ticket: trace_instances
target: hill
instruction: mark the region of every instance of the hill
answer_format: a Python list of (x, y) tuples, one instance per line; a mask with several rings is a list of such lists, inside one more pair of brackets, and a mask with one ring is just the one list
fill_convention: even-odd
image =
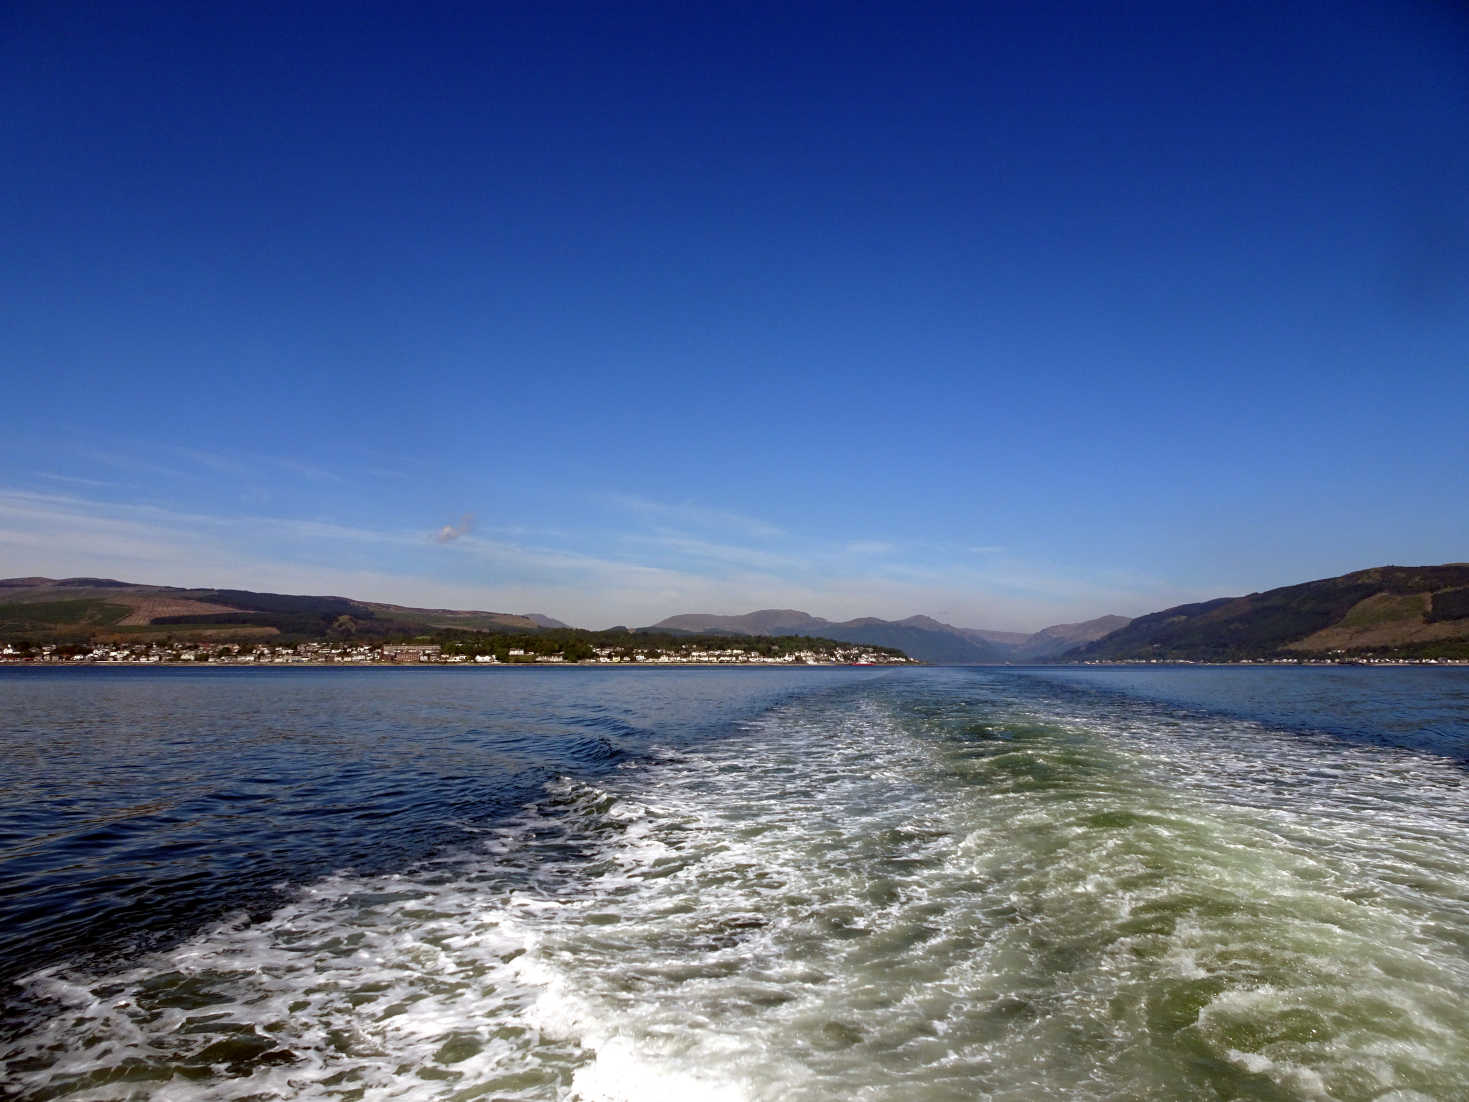
[[(795, 609), (764, 609), (742, 615), (685, 613), (637, 631), (678, 636), (806, 637), (900, 650), (920, 661), (941, 664), (988, 664), (1060, 661), (1164, 660), (1229, 661), (1245, 659), (1346, 657), (1469, 658), (1469, 562), (1432, 566), (1384, 566), (1255, 593), (1178, 606), (1131, 620), (1116, 616), (1051, 626), (1029, 635), (958, 627), (921, 615), (895, 621), (866, 617), (836, 623)], [(576, 630), (543, 615), (404, 606), (335, 596), (279, 594), (233, 589), (142, 585), (109, 578), (0, 578), (0, 639), (47, 641), (198, 639), (381, 640), (449, 632), (531, 634)]]
[(1131, 622), (1128, 618), (1116, 615), (1109, 615), (1078, 623), (1054, 625), (1041, 630), (1015, 644), (1015, 655), (1018, 660), (1035, 661), (1058, 658), (1079, 645), (1094, 641), (1125, 627)]
[(921, 661), (938, 664), (990, 664), (1048, 661), (1081, 643), (1098, 638), (1129, 622), (1124, 617), (1110, 616), (1078, 624), (1056, 625), (1032, 634), (997, 632), (956, 627), (920, 614), (896, 622), (867, 617), (837, 623), (792, 609), (767, 609), (741, 615), (694, 613), (676, 615), (643, 630), (741, 634), (771, 634), (813, 635), (843, 641), (896, 648)]
[(778, 634), (817, 636), (845, 642), (894, 647), (920, 661), (943, 664), (979, 664), (1005, 661), (1003, 648), (983, 640), (967, 638), (955, 628), (932, 621), (937, 627), (929, 627), (915, 619), (898, 622), (867, 618), (835, 623), (794, 609), (767, 609), (740, 615), (693, 613), (673, 616), (642, 630), (741, 635)]
[(242, 665), (345, 662), (542, 664), (549, 663), (761, 664), (852, 663), (864, 665), (909, 662), (909, 657), (883, 643), (830, 639), (802, 633), (664, 632), (618, 628), (596, 631), (574, 628), (544, 615), (419, 608), (336, 597), (267, 593), (230, 589), (187, 589), (92, 578), (54, 579), (32, 577), (0, 580), (0, 662), (207, 662)]
[(786, 609), (770, 609), (739, 615), (722, 615), (697, 613), (672, 616), (645, 630), (656, 630), (698, 632), (709, 634), (724, 632), (741, 635), (778, 634), (800, 634), (819, 627), (826, 627), (829, 622), (802, 612)]
[(1160, 659), (1208, 661), (1290, 657), (1469, 657), (1469, 563), (1417, 567), (1383, 566), (1252, 594), (1178, 606), (1139, 618), (1095, 641), (1066, 652), (1069, 660), (1137, 660)]
[(0, 580), (0, 636), (24, 635), (39, 639), (98, 637), (145, 640), (166, 635), (196, 638), (246, 638), (284, 635), (297, 638), (385, 637), (437, 630), (525, 631), (566, 626), (548, 617), (494, 612), (418, 608), (331, 596), (288, 595), (231, 589), (187, 588), (138, 584), (98, 578), (57, 579), (30, 577)]

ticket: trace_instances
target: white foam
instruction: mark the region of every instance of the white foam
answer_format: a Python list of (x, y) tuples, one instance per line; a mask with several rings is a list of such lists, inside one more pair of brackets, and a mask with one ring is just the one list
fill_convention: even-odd
[(642, 1056), (630, 1042), (621, 1038), (613, 1038), (596, 1045), (596, 1061), (574, 1073), (572, 1084), (574, 1096), (587, 1102), (742, 1102), (749, 1097), (740, 1084), (707, 1079), (691, 1072), (670, 1069)]
[[(1168, 1034), (1145, 1038), (1148, 1008), (1178, 1002), (1176, 1028), (1246, 1075), (1264, 1075), (1301, 1098), (1327, 1097), (1339, 1082), (1370, 1081), (1411, 1098), (1416, 1067), (1469, 1088), (1463, 952), (1455, 939), (1466, 919), (1453, 913), (1469, 843), (1449, 828), (1464, 802), (1406, 807), (1409, 771), (1373, 780), (1373, 760), (1345, 757), (1333, 765), (1341, 790), (1374, 792), (1372, 821), (1260, 793), (1263, 729), (1215, 733), (1221, 756), (1208, 760), (1209, 739), (1147, 729), (1144, 719), (1029, 715), (1032, 731), (990, 757), (942, 714), (903, 715), (900, 700), (798, 701), (721, 740), (594, 783), (559, 779), (517, 819), (482, 835), (479, 847), (396, 877), (328, 877), (263, 922), (229, 921), (112, 976), (55, 970), (32, 979), (28, 995), (51, 1008), (12, 1055), (43, 1066), (19, 1076), (29, 1091), (75, 1089), (74, 1098), (120, 1098), (131, 1088), (86, 1079), (129, 1058), (159, 1070), (195, 1069), (141, 1089), (156, 1098), (437, 1098), (481, 1091), (496, 1098), (739, 1100), (920, 1099), (962, 1085), (998, 1098), (1139, 1096), (1169, 1088), (1125, 1055), (1135, 1044), (1169, 1045)], [(233, 1035), (259, 1038), (235, 1060), (218, 1048), (213, 1072), (201, 1052)], [(1292, 1025), (1292, 1014), (1320, 1024), (1320, 1037)]]
[(1310, 1068), (1283, 1061), (1278, 1061), (1257, 1053), (1251, 1053), (1228, 1050), (1230, 1059), (1252, 1074), (1266, 1076), (1280, 1086), (1292, 1090), (1305, 1099), (1333, 1100), (1333, 1096), (1327, 1091), (1325, 1082), (1319, 1074)]

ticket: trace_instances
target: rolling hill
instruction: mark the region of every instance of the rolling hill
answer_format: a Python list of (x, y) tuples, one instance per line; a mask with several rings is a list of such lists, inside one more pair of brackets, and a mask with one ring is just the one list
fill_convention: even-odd
[(195, 636), (383, 636), (444, 629), (495, 631), (525, 631), (566, 626), (546, 616), (494, 612), (418, 608), (338, 597), (277, 594), (233, 589), (187, 588), (138, 584), (98, 578), (0, 578), (0, 636), (27, 635), (42, 638), (109, 636), (146, 639), (167, 634)]
[[(898, 649), (923, 662), (943, 664), (1166, 660), (1227, 661), (1246, 659), (1348, 657), (1469, 658), (1469, 562), (1417, 567), (1384, 566), (1246, 595), (1182, 605), (1130, 620), (1117, 615), (1053, 626), (1028, 634), (955, 627), (922, 614), (895, 621), (867, 617), (835, 622), (794, 609), (764, 609), (742, 615), (682, 613), (639, 631), (692, 635), (803, 636)], [(235, 589), (143, 585), (110, 579), (25, 577), (0, 580), (0, 638), (46, 640), (194, 638), (381, 638), (455, 629), (499, 633), (563, 629), (567, 626), (544, 615), (411, 607), (339, 597), (264, 593)]]
[(1256, 658), (1350, 656), (1469, 657), (1469, 563), (1417, 567), (1383, 566), (1238, 597), (1227, 597), (1174, 607), (1139, 618), (1097, 640), (1068, 651), (1065, 658), (1076, 660), (1139, 660), (1160, 659), (1223, 661)]

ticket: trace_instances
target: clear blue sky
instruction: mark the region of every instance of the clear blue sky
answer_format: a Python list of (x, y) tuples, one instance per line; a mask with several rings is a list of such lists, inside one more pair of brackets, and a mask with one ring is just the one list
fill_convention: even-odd
[(1453, 4), (975, 4), (21, 4), (0, 15), (0, 270), (0, 575), (98, 573), (137, 581), (238, 586), (550, 614), (586, 626), (648, 623), (675, 612), (789, 606), (828, 616), (930, 614), (964, 626), (1021, 628), (1290, 583), (1372, 565), (1469, 559), (1469, 22)]

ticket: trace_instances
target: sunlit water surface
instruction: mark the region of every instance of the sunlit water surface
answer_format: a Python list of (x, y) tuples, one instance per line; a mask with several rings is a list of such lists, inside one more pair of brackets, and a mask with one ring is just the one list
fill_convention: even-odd
[(5, 1083), (22, 1098), (915, 1099), (1461, 1099), (1469, 1096), (1469, 670), (406, 671), (12, 676), (0, 679), (5, 747), (17, 783), (0, 804), (0, 907), (11, 965)]

